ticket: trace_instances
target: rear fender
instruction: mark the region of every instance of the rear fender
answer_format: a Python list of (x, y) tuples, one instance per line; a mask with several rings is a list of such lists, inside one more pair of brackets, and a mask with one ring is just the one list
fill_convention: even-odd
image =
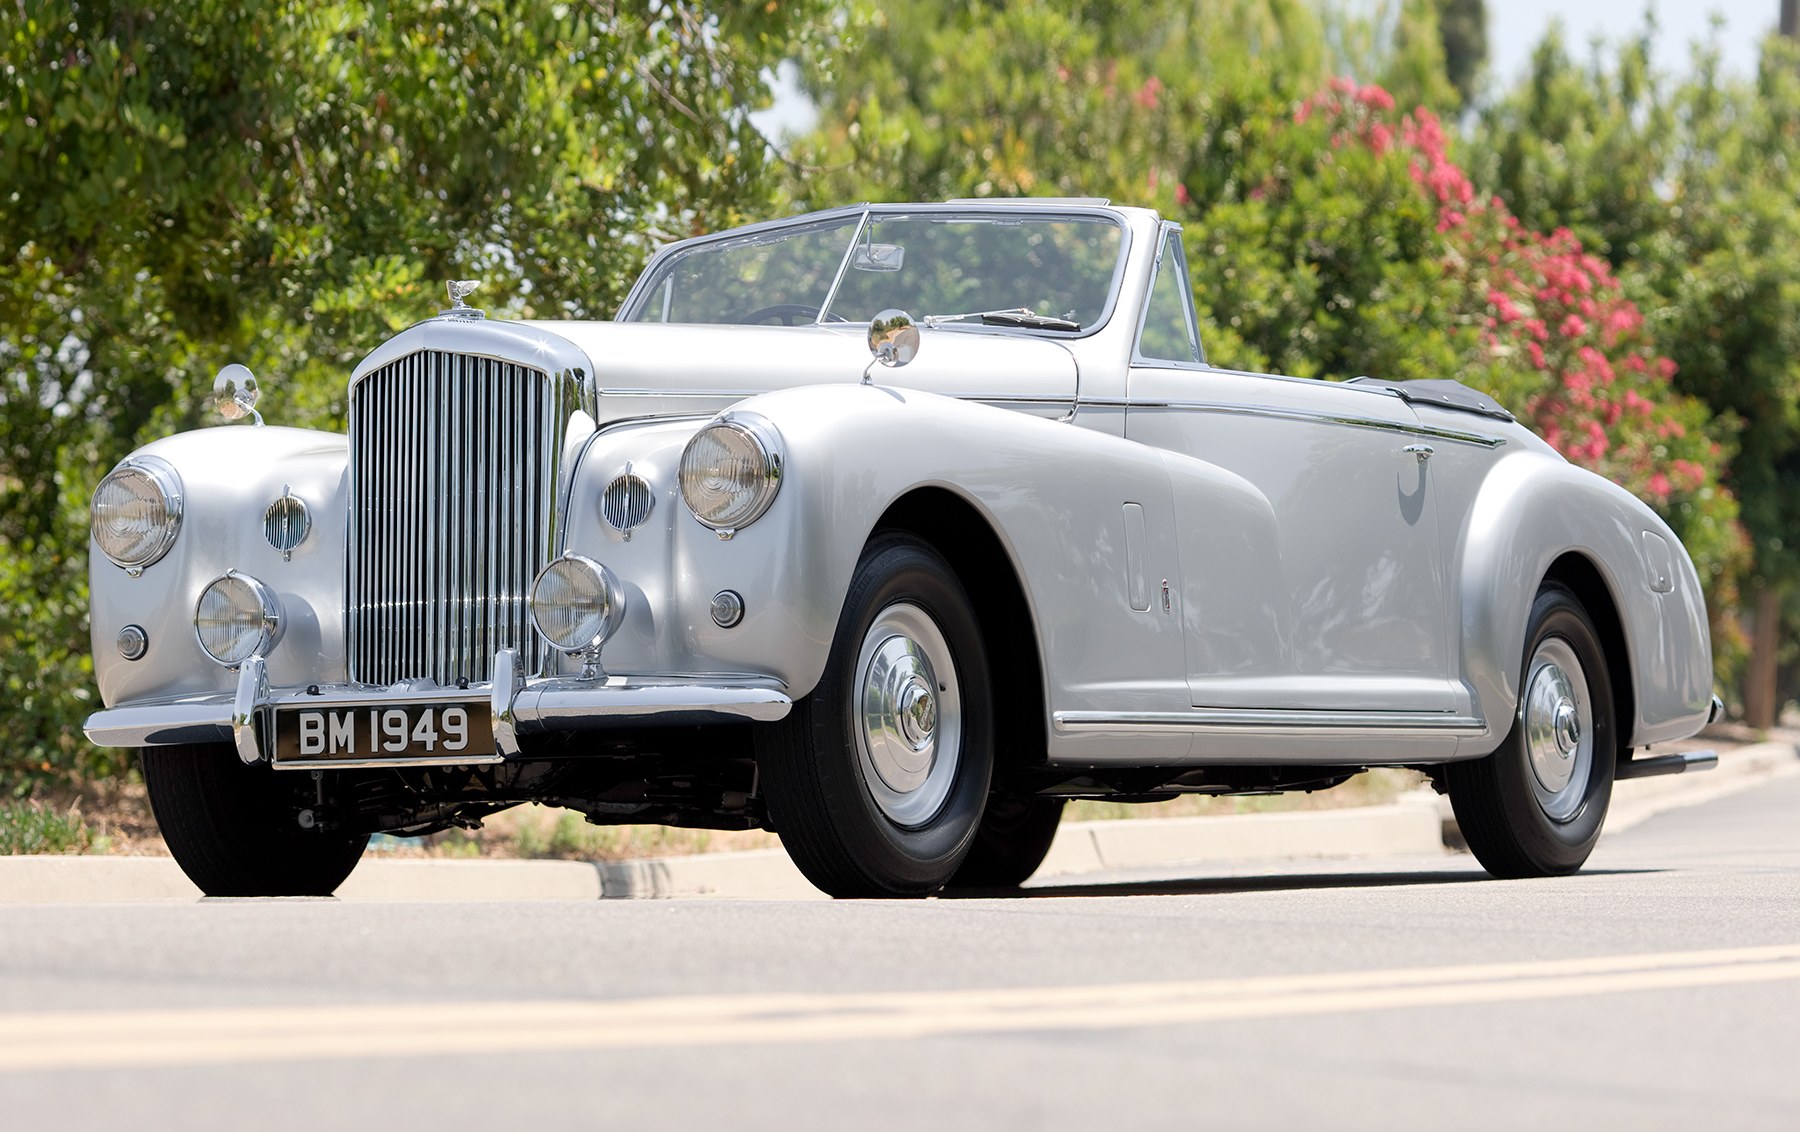
[[(1531, 602), (1555, 562), (1565, 554), (1579, 554), (1595, 568), (1615, 606), (1623, 635), (1635, 710), (1627, 728), (1631, 747), (1695, 734), (1706, 722), (1712, 694), (1710, 640), (1700, 580), (1678, 539), (1655, 513), (1624, 489), (1584, 469), (1526, 451), (1496, 462), (1475, 501), (1461, 558), (1463, 666), (1490, 729), (1483, 741), (1490, 749), (1505, 737), (1515, 713)], [(1668, 559), (1653, 564), (1648, 534), (1668, 548)]]

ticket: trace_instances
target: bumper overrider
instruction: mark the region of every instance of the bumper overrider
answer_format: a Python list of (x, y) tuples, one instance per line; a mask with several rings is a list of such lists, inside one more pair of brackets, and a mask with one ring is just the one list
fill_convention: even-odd
[[(495, 653), (492, 683), (453, 687), (405, 684), (380, 689), (361, 685), (311, 685), (301, 688), (271, 688), (262, 657), (252, 657), (239, 667), (236, 693), (189, 696), (124, 705), (93, 713), (83, 726), (89, 740), (100, 746), (126, 747), (230, 741), (245, 764), (269, 762), (279, 769), (297, 769), (494, 764), (521, 757), (521, 737), (562, 732), (769, 721), (785, 718), (793, 703), (778, 680), (751, 677), (581, 676), (527, 678), (513, 648)], [(455, 724), (441, 749), (439, 725), (446, 720)]]

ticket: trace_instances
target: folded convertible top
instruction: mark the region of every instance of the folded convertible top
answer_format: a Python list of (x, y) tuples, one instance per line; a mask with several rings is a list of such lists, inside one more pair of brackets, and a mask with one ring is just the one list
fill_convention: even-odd
[(1351, 379), (1348, 383), (1376, 387), (1392, 391), (1409, 403), (1467, 412), (1510, 422), (1514, 420), (1513, 415), (1490, 396), (1453, 380), (1443, 379), (1427, 379), (1393, 382), (1362, 376)]

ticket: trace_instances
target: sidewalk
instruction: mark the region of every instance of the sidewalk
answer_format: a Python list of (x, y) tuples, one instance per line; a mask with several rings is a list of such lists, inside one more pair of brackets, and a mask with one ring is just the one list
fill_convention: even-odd
[[(1386, 805), (1330, 810), (1204, 817), (1067, 822), (1062, 826), (1038, 877), (1071, 877), (1120, 869), (1259, 860), (1377, 857), (1442, 853), (1461, 842), (1447, 800), (1423, 789)], [(610, 862), (366, 858), (338, 892), (339, 899), (358, 901), (432, 901), (587, 900), (622, 898), (826, 899), (804, 879), (780, 849)], [(0, 903), (194, 901), (200, 895), (170, 858), (79, 856), (0, 856)], [(1617, 782), (1605, 830), (1609, 835), (1669, 809), (1697, 804), (1800, 772), (1795, 744), (1783, 740), (1722, 749), (1717, 770)]]

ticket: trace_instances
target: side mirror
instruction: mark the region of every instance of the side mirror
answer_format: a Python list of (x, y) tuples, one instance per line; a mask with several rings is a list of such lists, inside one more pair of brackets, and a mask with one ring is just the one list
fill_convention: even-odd
[(256, 379), (248, 367), (238, 363), (232, 363), (223, 367), (216, 375), (213, 390), (214, 406), (221, 416), (231, 422), (250, 416), (259, 427), (264, 422), (254, 409), (259, 397), (259, 387)]
[(914, 359), (920, 346), (920, 333), (909, 313), (895, 309), (887, 309), (874, 316), (870, 324), (868, 344), (875, 361), (890, 368), (904, 366)]

